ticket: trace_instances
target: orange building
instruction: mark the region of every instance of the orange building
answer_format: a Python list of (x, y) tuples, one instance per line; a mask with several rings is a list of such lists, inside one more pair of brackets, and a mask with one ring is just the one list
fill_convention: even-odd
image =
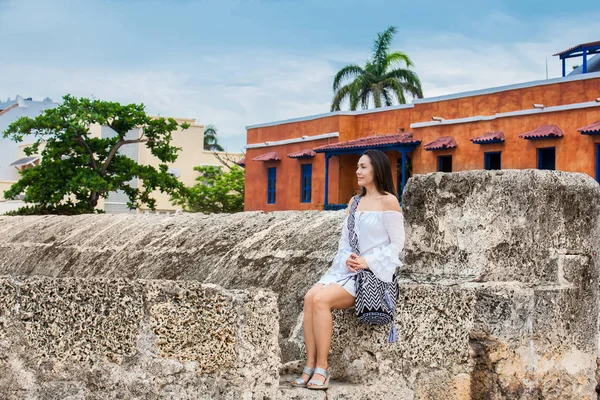
[(358, 158), (368, 147), (386, 151), (393, 166), (394, 178), (400, 193), (410, 175), (441, 171), (447, 172), (480, 169), (515, 169), (538, 168), (587, 173), (600, 182), (600, 71), (552, 79), (437, 97), (414, 100), (412, 104), (353, 112), (336, 112), (251, 126), (247, 127), (245, 210), (318, 210), (343, 208), (358, 189), (355, 171)]

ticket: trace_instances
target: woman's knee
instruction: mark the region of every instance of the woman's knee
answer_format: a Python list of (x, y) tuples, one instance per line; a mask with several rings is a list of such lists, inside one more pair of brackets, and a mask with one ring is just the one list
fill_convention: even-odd
[(313, 308), (322, 309), (329, 309), (330, 307), (330, 301), (329, 296), (325, 295), (327, 294), (318, 293), (313, 296), (312, 305)]
[(311, 307), (313, 303), (313, 300), (317, 292), (317, 291), (313, 289), (315, 288), (311, 289), (305, 294), (304, 299), (304, 303), (305, 307)]

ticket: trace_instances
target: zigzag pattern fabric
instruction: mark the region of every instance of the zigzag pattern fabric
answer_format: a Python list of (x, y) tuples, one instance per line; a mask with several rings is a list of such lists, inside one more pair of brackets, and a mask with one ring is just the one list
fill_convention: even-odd
[(393, 300), (397, 299), (397, 286), (396, 282), (388, 283), (382, 281), (375, 276), (374, 273), (368, 270), (363, 270), (358, 273), (356, 284), (357, 289), (355, 303), (356, 314), (362, 323), (373, 325), (386, 325), (394, 321), (395, 307), (390, 309), (384, 300), (385, 292), (388, 291)]
[(348, 218), (349, 239), (349, 243), (353, 252), (357, 255), (360, 255), (360, 251), (358, 245), (358, 237), (354, 231), (355, 223), (355, 215), (356, 209), (360, 200), (360, 196), (355, 196), (352, 203), (350, 212)]
[[(355, 305), (356, 315), (362, 323), (373, 325), (385, 325), (394, 322), (396, 313), (395, 308), (395, 303), (399, 294), (399, 289), (395, 275), (392, 282), (388, 283), (377, 278), (373, 272), (367, 269), (358, 271), (355, 283), (356, 292)], [(354, 230), (355, 226), (355, 213), (361, 197), (357, 195), (353, 199), (348, 218), (349, 240), (352, 251), (359, 256), (360, 253), (358, 247), (358, 239)], [(391, 331), (390, 337), (393, 336)]]

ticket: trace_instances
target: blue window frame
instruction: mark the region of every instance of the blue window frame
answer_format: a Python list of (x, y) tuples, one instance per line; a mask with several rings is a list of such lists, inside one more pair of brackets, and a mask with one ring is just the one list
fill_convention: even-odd
[(596, 143), (596, 152), (595, 169), (596, 179), (599, 184), (600, 182), (600, 143)]
[(451, 155), (448, 155), (444, 156), (438, 156), (438, 172), (452, 172), (452, 157)]
[(301, 164), (301, 203), (311, 203), (312, 179), (312, 164)]
[(501, 164), (501, 153), (502, 152), (499, 151), (495, 152), (485, 152), (484, 155), (484, 169), (487, 170), (498, 170), (502, 169)]
[(275, 204), (276, 200), (276, 169), (277, 168), (273, 167), (272, 168), (268, 168), (268, 172), (267, 193), (267, 203), (270, 204)]
[(537, 148), (538, 154), (538, 169), (547, 170), (555, 170), (555, 147), (550, 147), (546, 148)]

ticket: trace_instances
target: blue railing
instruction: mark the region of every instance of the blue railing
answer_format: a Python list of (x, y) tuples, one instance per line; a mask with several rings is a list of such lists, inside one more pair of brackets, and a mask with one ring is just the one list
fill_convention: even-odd
[(324, 210), (329, 211), (333, 211), (346, 209), (348, 205), (349, 204), (329, 204), (324, 206)]

